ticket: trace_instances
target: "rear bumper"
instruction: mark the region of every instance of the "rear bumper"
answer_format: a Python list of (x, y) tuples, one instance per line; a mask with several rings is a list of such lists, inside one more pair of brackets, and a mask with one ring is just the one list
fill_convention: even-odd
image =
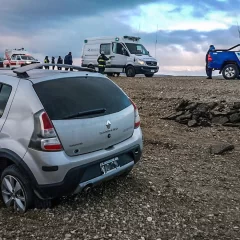
[[(116, 155), (109, 156), (108, 158), (101, 159), (95, 162), (82, 166), (71, 169), (66, 175), (64, 179), (61, 183), (45, 185), (40, 185), (36, 186), (36, 191), (39, 197), (46, 199), (50, 199), (63, 196), (69, 195), (75, 193), (75, 194), (81, 192), (87, 185), (92, 187), (102, 183), (120, 175), (125, 172), (132, 169), (135, 164), (140, 160), (142, 153), (139, 146), (135, 146), (135, 147), (127, 150)], [(116, 157), (120, 158), (119, 159), (119, 163), (120, 167), (106, 174), (101, 173), (100, 164), (101, 163), (111, 159)]]
[(153, 67), (147, 66), (135, 66), (136, 75), (137, 74), (153, 74), (157, 72), (158, 72), (159, 68), (158, 66)]
[[(139, 161), (142, 153), (143, 146), (142, 133), (141, 128), (135, 129), (132, 137), (120, 143), (115, 145), (110, 149), (97, 151), (92, 153), (71, 157), (69, 157), (64, 151), (50, 153), (37, 151), (30, 148), (23, 159), (34, 177), (32, 180), (33, 187), (41, 198), (53, 198), (71, 194), (72, 193), (81, 191), (83, 187), (89, 184), (96, 185), (115, 176), (119, 175), (123, 172), (126, 171)], [(119, 157), (119, 163), (120, 167), (116, 171), (112, 171), (111, 175), (102, 175), (100, 167), (100, 163), (116, 157)]]

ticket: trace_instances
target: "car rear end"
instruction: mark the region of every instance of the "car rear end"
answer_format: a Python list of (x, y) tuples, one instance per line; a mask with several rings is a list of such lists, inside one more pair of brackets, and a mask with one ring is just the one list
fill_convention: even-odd
[(28, 150), (24, 158), (25, 162), (29, 167), (36, 179), (35, 190), (42, 198), (53, 198), (79, 192), (85, 188), (92, 187), (104, 181), (108, 180), (131, 170), (140, 159), (142, 152), (143, 145), (139, 114), (136, 106), (119, 87), (110, 80), (98, 74), (91, 73), (86, 74), (73, 72), (63, 76), (63, 73), (56, 78), (32, 80), (37, 99), (41, 102), (42, 108), (34, 113), (34, 130), (30, 142)]

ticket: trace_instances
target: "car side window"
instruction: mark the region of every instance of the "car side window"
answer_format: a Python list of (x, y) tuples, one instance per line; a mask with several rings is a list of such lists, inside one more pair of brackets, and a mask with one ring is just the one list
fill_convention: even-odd
[(17, 60), (21, 60), (21, 57), (19, 56), (17, 56)]
[(3, 114), (7, 104), (9, 98), (12, 90), (12, 87), (8, 85), (4, 84), (1, 84), (0, 82), (0, 118), (1, 118)]
[(117, 43), (113, 43), (112, 45), (112, 49), (113, 53), (119, 54), (122, 55), (128, 56), (127, 52), (123, 46), (121, 45), (123, 44)]
[(110, 52), (111, 45), (110, 42), (109, 44), (101, 44), (100, 47), (100, 54), (103, 50), (104, 52), (105, 55), (110, 55), (111, 50)]
[(16, 60), (16, 56), (14, 56), (10, 59), (12, 60)]

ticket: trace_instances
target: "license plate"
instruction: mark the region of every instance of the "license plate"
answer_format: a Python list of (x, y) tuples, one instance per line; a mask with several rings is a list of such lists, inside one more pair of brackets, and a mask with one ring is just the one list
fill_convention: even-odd
[(100, 163), (100, 167), (102, 172), (104, 173), (102, 174), (105, 174), (114, 170), (118, 168), (119, 167), (118, 160), (119, 160), (117, 157), (115, 158), (102, 163)]
[(151, 72), (156, 72), (153, 70), (151, 70)]

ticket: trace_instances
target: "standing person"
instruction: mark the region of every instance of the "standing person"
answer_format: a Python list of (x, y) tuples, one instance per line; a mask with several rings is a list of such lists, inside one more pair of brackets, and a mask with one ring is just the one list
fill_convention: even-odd
[(212, 79), (212, 73), (213, 69), (208, 67), (208, 57), (209, 53), (215, 50), (215, 49), (214, 45), (210, 45), (210, 46), (205, 58), (206, 64), (206, 69), (207, 79)]
[[(57, 64), (63, 64), (63, 58), (62, 60), (61, 56), (59, 56), (57, 62)], [(58, 70), (62, 70), (62, 67), (58, 67)]]
[(100, 56), (99, 56), (97, 61), (98, 63), (99, 73), (104, 74), (105, 69), (106, 65), (106, 61), (107, 61), (110, 59), (106, 57), (104, 53), (104, 51), (102, 51)]
[[(44, 63), (49, 64), (49, 60), (47, 55), (44, 60)], [(49, 66), (46, 66), (45, 69), (49, 69)]]
[[(71, 65), (73, 64), (72, 58), (72, 54), (73, 53), (69, 52), (68, 55), (65, 56), (64, 60), (64, 64)], [(70, 67), (70, 71), (73, 71), (72, 67), (71, 69)], [(68, 68), (65, 68), (66, 71), (68, 71)]]
[[(52, 59), (51, 63), (54, 64), (55, 64), (55, 57), (52, 57)], [(55, 66), (52, 66), (53, 70), (55, 69)]]

